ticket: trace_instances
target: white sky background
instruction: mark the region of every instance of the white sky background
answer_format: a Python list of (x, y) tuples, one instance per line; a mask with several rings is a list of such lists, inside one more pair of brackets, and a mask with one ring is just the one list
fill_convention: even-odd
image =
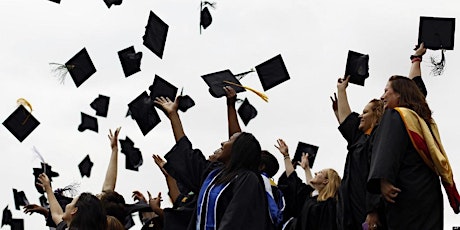
[[(137, 172), (124, 169), (124, 155), (120, 153), (117, 189), (130, 203), (132, 190), (163, 194), (165, 207), (169, 206), (165, 179), (150, 157), (154, 153), (163, 155), (175, 144), (168, 118), (159, 110), (162, 122), (144, 137), (135, 121), (125, 117), (127, 104), (151, 85), (156, 74), (162, 77), (192, 97), (197, 105), (181, 115), (185, 131), (196, 148), (200, 148), (206, 156), (210, 154), (227, 138), (226, 99), (211, 97), (201, 75), (229, 69), (235, 74), (246, 71), (281, 53), (291, 79), (266, 92), (270, 100), (267, 104), (254, 94), (247, 92), (237, 95), (243, 100), (246, 96), (258, 111), (258, 116), (246, 126), (241, 122), (244, 131), (254, 133), (264, 147), (278, 157), (281, 167), (276, 179), (284, 170), (282, 157), (274, 146), (277, 138), (284, 138), (293, 156), (298, 140), (320, 146), (313, 170), (332, 167), (342, 174), (346, 155), (346, 143), (338, 131), (329, 96), (336, 92), (336, 80), (344, 74), (347, 52), (351, 50), (370, 55), (370, 76), (366, 81), (366, 87), (349, 85), (348, 93), (351, 109), (360, 113), (370, 98), (380, 98), (388, 78), (393, 74), (408, 75), (412, 50), (417, 41), (419, 16), (456, 17), (460, 15), (460, 4), (453, 0), (433, 1), (419, 0), (394, 1), (334, 0), (318, 1), (296, 0), (248, 0), (217, 1), (217, 9), (211, 11), (213, 23), (199, 35), (199, 1), (161, 0), (125, 0), (121, 5), (108, 9), (102, 0), (64, 0), (59, 4), (44, 0), (1, 0), (0, 5), (0, 121), (4, 121), (17, 107), (16, 99), (24, 97), (33, 105), (33, 114), (42, 124), (21, 143), (2, 125), (0, 129), (0, 142), (3, 147), (3, 159), (0, 163), (0, 174), (4, 175), (0, 195), (0, 209), (9, 206), (14, 218), (25, 218), (25, 229), (46, 229), (43, 217), (37, 214), (30, 216), (14, 209), (12, 188), (24, 191), (30, 202), (39, 204), (31, 168), (39, 166), (39, 160), (35, 158), (31, 150), (34, 145), (60, 176), (53, 180), (53, 188), (63, 187), (73, 182), (81, 182), (80, 192), (98, 193), (101, 189), (111, 150), (107, 136), (109, 129), (121, 126), (120, 140), (128, 136), (143, 153), (144, 163)], [(437, 77), (430, 75), (429, 55), (440, 56), (440, 52), (428, 51), (421, 68), (428, 90), (428, 101), (439, 127), (444, 145), (454, 171), (454, 178), (460, 181), (460, 148), (457, 144), (460, 135), (455, 97), (460, 81), (459, 57), (456, 50), (446, 52), (447, 63), (444, 75)], [(98, 72), (77, 88), (69, 76), (62, 86), (50, 71), (49, 62), (64, 63), (85, 46)], [(141, 43), (151, 10), (170, 26), (162, 60)], [(98, 117), (99, 133), (90, 131), (78, 132), (81, 111), (95, 117), (95, 112), (89, 105), (99, 94), (110, 96), (108, 118)], [(116, 52), (132, 45), (143, 54), (141, 72), (125, 78)], [(77, 165), (88, 153), (94, 164), (90, 178), (81, 178)], [(452, 212), (445, 196), (445, 230), (460, 225), (460, 218)], [(255, 72), (240, 80), (244, 84), (263, 91)], [(136, 225), (132, 229), (141, 229), (140, 221), (135, 217)]]

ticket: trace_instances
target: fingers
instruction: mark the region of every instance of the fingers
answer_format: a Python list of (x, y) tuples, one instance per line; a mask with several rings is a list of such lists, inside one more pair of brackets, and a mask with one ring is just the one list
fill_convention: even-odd
[(150, 192), (148, 191), (147, 191), (149, 199), (150, 201), (152, 198), (152, 196)]

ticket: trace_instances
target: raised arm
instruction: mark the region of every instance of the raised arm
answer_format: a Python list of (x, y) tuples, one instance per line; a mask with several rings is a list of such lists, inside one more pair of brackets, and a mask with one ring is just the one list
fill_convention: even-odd
[(48, 200), (51, 214), (53, 220), (56, 225), (63, 221), (62, 216), (63, 218), (63, 211), (55, 196), (51, 186), (50, 181), (48, 177), (45, 173), (41, 173), (38, 178), (39, 184), (43, 188), (47, 195)]
[(175, 203), (176, 199), (179, 197), (180, 193), (176, 180), (170, 175), (167, 172), (163, 167), (163, 165), (167, 162), (164, 160), (158, 155), (153, 154), (152, 157), (154, 160), (156, 164), (162, 172), (165, 177), (169, 191), (169, 195), (173, 203)]
[(236, 96), (236, 91), (230, 86), (228, 86), (223, 87), (223, 88), (226, 93), (227, 103), (227, 107), (228, 125), (228, 129), (229, 139), (234, 133), (241, 132), (241, 130), (237, 116), (236, 108), (235, 106), (237, 97)]
[(172, 102), (169, 98), (161, 97), (157, 97), (154, 102), (162, 107), (166, 115), (169, 119), (170, 120), (173, 132), (176, 142), (177, 143), (181, 138), (185, 136), (185, 135), (181, 121), (177, 111), (178, 111), (178, 105), (180, 98), (176, 98), (174, 102)]
[(426, 52), (426, 48), (424, 47), (424, 43), (421, 43), (415, 51), (414, 55), (411, 55), (410, 60), (411, 58), (411, 66), (410, 71), (408, 77), (411, 79), (415, 78), (413, 77), (421, 76), (421, 66), (420, 66), (422, 59), (423, 56)]
[(338, 107), (338, 111), (339, 123), (341, 124), (351, 112), (351, 110), (348, 101), (346, 90), (348, 83), (350, 77), (348, 76), (343, 79), (344, 78), (339, 78), (337, 84), (337, 93), (338, 97), (337, 99)]
[(301, 162), (299, 162), (300, 166), (304, 169), (305, 173), (306, 180), (307, 184), (311, 184), (310, 182), (313, 178), (310, 167), (309, 166), (308, 153), (302, 153)]
[(276, 144), (275, 146), (280, 152), (283, 156), (285, 165), (286, 176), (288, 177), (294, 172), (294, 168), (290, 159), (288, 151), (288, 147), (284, 141), (285, 140), (279, 139), (277, 140), (278, 146)]
[(102, 192), (110, 192), (115, 190), (116, 183), (117, 177), (118, 155), (118, 137), (121, 127), (117, 128), (113, 134), (111, 130), (109, 130), (109, 134), (108, 136), (110, 141), (110, 145), (112, 150), (111, 155), (106, 173), (105, 179), (102, 188)]

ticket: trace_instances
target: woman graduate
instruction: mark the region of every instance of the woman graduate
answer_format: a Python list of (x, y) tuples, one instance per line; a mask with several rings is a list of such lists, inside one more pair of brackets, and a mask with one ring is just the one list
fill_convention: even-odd
[(192, 144), (185, 135), (178, 113), (178, 98), (173, 102), (167, 98), (156, 98), (155, 103), (161, 106), (170, 120), (176, 141), (175, 145), (165, 156), (167, 162), (164, 166), (165, 170), (178, 181), (198, 195), (196, 214), (189, 225), (189, 229), (270, 229), (271, 224), (267, 214), (268, 210), (263, 183), (258, 172), (261, 149), (259, 142), (252, 134), (242, 132), (233, 134), (229, 140), (221, 143), (221, 147), (213, 153), (217, 162), (212, 163), (206, 160), (200, 150), (192, 148)]
[[(336, 218), (337, 195), (341, 180), (336, 171), (332, 169), (324, 169), (316, 173), (313, 178), (309, 167), (308, 154), (303, 153), (300, 164), (305, 171), (307, 184), (303, 183), (294, 170), (288, 151), (288, 147), (282, 139), (278, 139), (278, 148), (282, 155), (283, 153), (286, 170), (279, 179), (278, 185), (284, 195), (286, 202), (285, 216), (292, 217), (284, 224), (283, 229), (296, 230), (333, 230), (337, 229)], [(316, 190), (318, 195), (311, 195)]]
[(445, 188), (451, 205), (455, 213), (459, 213), (460, 197), (456, 189), (451, 168), (440, 139), (436, 124), (431, 116), (431, 111), (422, 93), (415, 82), (408, 78), (400, 76), (391, 76), (387, 84), (382, 99), (386, 110), (381, 121), (373, 143), (372, 156), (367, 188), (370, 192), (381, 193), (385, 200), (385, 212), (388, 229), (443, 229), (443, 201), (440, 183), (440, 178)]

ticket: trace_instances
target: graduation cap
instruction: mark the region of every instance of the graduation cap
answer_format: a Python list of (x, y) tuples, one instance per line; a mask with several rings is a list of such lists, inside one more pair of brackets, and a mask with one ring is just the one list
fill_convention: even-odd
[(237, 111), (244, 124), (247, 126), (250, 120), (251, 120), (257, 116), (257, 111), (254, 106), (250, 104), (247, 98), (245, 98), (243, 102), (240, 106)]
[(180, 111), (185, 112), (190, 108), (194, 106), (195, 104), (194, 100), (188, 95), (183, 95), (185, 96), (180, 95), (179, 97), (178, 108)]
[(294, 158), (292, 159), (293, 165), (294, 165), (298, 164), (296, 163), (301, 161), (302, 153), (308, 153), (309, 167), (312, 168), (319, 148), (320, 147), (316, 146), (302, 142), (299, 141), (295, 152)]
[(156, 110), (155, 111), (154, 103), (150, 96), (145, 91), (138, 96), (138, 97), (128, 104), (129, 109), (129, 113), (134, 120), (136, 121), (144, 136), (149, 132), (157, 125), (161, 122), (161, 120)]
[(29, 202), (26, 196), (25, 195), (24, 191), (18, 191), (17, 189), (13, 189), (13, 191), (15, 206), (16, 210), (20, 210), (20, 206), (24, 206), (29, 205)]
[(121, 147), (121, 152), (125, 154), (126, 158), (125, 163), (125, 168), (130, 170), (137, 171), (139, 167), (143, 164), (143, 158), (141, 152), (138, 148), (134, 147), (134, 142), (126, 136), (125, 140), (119, 140)]
[(14, 217), (11, 221), (10, 226), (11, 226), (11, 230), (24, 230), (24, 220), (22, 219), (14, 219)]
[[(154, 99), (158, 97), (163, 97), (168, 98), (172, 101), (174, 101), (175, 100), (178, 89), (178, 88), (173, 85), (157, 75), (156, 74), (153, 83), (149, 88), (150, 92), (150, 96), (152, 100), (156, 100)], [(155, 104), (155, 106), (160, 107), (160, 106)]]
[(118, 5), (122, 4), (122, 0), (104, 0), (104, 1), (108, 8), (109, 8), (113, 5)]
[(49, 0), (55, 3), (60, 4), (60, 1), (62, 0)]
[(143, 37), (143, 44), (160, 58), (162, 58), (166, 40), (168, 30), (169, 26), (150, 10), (150, 13), (144, 36)]
[(58, 177), (59, 175), (59, 173), (52, 171), (52, 166), (49, 165), (49, 164), (42, 162), (41, 163), (41, 168), (33, 168), (34, 182), (34, 184), (36, 188), (39, 193), (43, 194), (44, 192), (43, 188), (39, 185), (36, 183), (40, 183), (39, 182), (38, 178), (40, 174), (45, 173), (52, 182), (52, 180), (53, 177)]
[[(223, 88), (223, 87), (227, 86), (231, 86), (232, 85), (226, 82), (231, 82), (240, 85), (242, 84), (239, 81), (233, 74), (230, 70), (224, 70), (217, 72), (208, 74), (201, 76), (202, 78), (206, 83), (209, 87), (209, 91), (212, 96), (218, 98), (226, 95), (226, 93)], [(245, 88), (241, 87), (232, 87), (235, 89), (236, 93), (238, 93), (246, 91)]]
[(65, 67), (66, 67), (73, 80), (77, 87), (77, 88), (90, 77), (96, 72), (96, 69), (86, 49), (87, 48), (84, 48), (80, 51), (68, 61), (65, 63)]
[(290, 79), (290, 78), (283, 60), (281, 54), (280, 54), (260, 64), (255, 67), (264, 91), (266, 91)]
[(89, 155), (88, 155), (79, 163), (78, 167), (81, 175), (83, 177), (85, 176), (89, 178), (91, 173), (91, 170), (94, 164), (90, 159)]
[(440, 49), (449, 50), (453, 50), (454, 48), (455, 18), (451, 18), (429, 17), (421, 16), (420, 18), (419, 27), (418, 44), (424, 43), (424, 47), (428, 49), (436, 50)]
[(352, 83), (358, 85), (364, 86), (365, 79), (369, 77), (369, 71), (368, 73), (369, 68), (368, 64), (369, 60), (369, 56), (364, 54), (359, 53), (349, 50), (347, 58), (346, 68), (345, 72), (345, 76), (350, 76), (349, 83)]
[[(21, 104), (3, 123), (4, 126), (21, 142), (41, 123)], [(28, 102), (24, 100), (29, 107), (32, 112), (32, 108)], [(21, 100), (19, 98), (18, 102)]]
[(136, 52), (134, 48), (134, 46), (131, 46), (118, 52), (118, 54), (122, 67), (125, 77), (129, 77), (131, 75), (140, 71), (142, 70), (140, 68), (142, 56), (142, 52)]
[(107, 117), (109, 104), (111, 98), (103, 95), (99, 95), (98, 98), (94, 99), (92, 103), (90, 104), (91, 108), (92, 108), (96, 111), (96, 115), (98, 116)]
[(5, 225), (10, 225), (10, 224), (12, 220), (12, 213), (8, 208), (8, 207), (7, 205), (3, 211), (2, 218), (1, 228), (2, 227)]
[(209, 10), (207, 6), (210, 6), (211, 8), (215, 8), (215, 3), (211, 3), (207, 1), (205, 1), (200, 3), (200, 7), (201, 11), (200, 16), (200, 35), (201, 33), (201, 26), (204, 30), (205, 29), (210, 26), (210, 25), (212, 22), (212, 17)]
[(97, 133), (98, 131), (98, 125), (97, 118), (93, 117), (82, 112), (81, 113), (81, 123), (78, 127), (78, 129), (81, 133), (82, 132), (88, 129), (93, 131)]

